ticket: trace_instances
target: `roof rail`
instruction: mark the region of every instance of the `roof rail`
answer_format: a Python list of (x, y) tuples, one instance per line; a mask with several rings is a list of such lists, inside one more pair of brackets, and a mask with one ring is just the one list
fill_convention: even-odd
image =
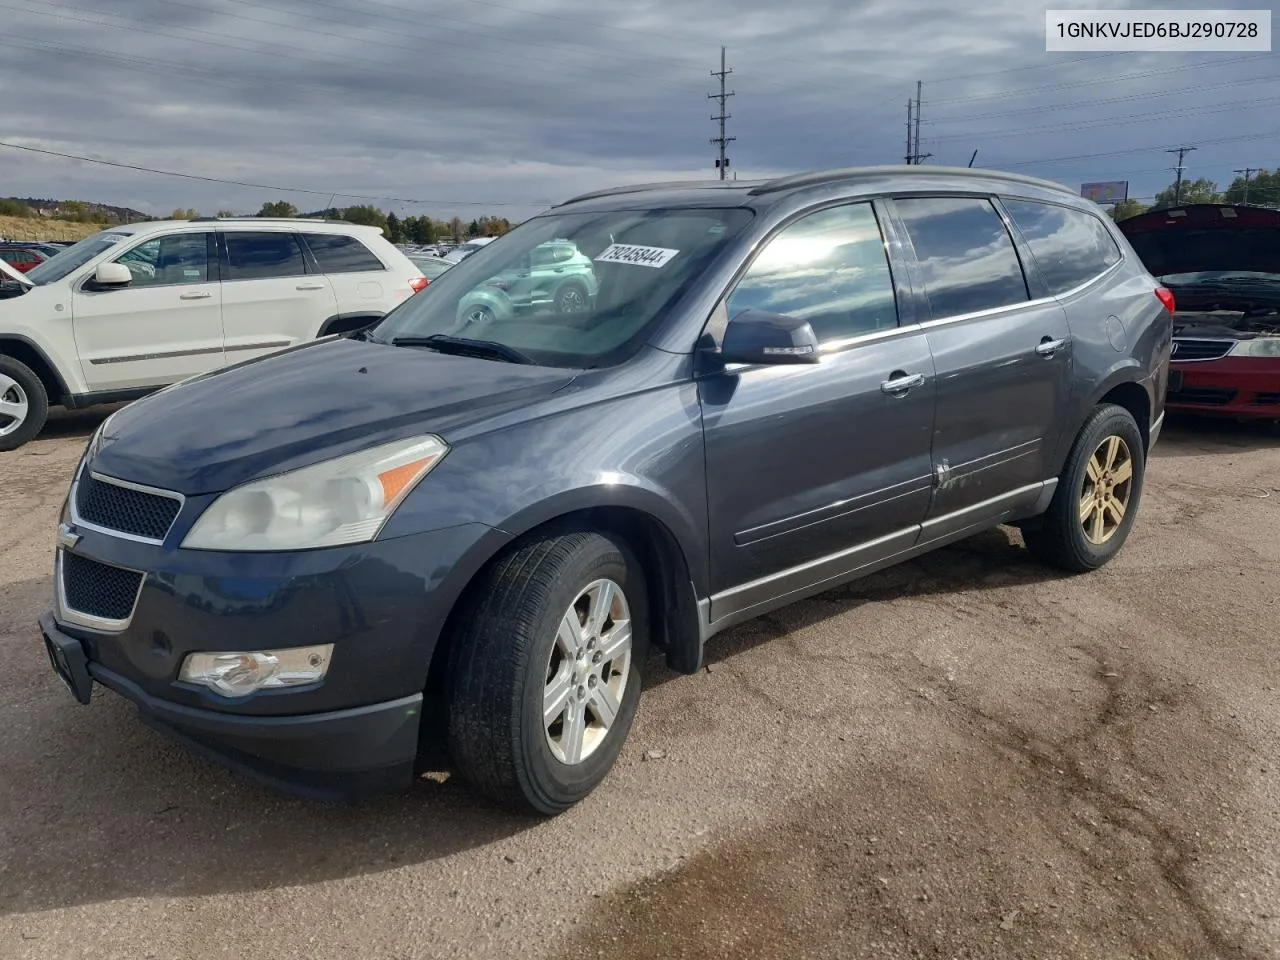
[(774, 179), (754, 187), (749, 191), (749, 195), (756, 196), (804, 187), (880, 175), (913, 175), (918, 176), (939, 175), (953, 177), (1005, 179), (1074, 194), (1062, 184), (1021, 174), (992, 170), (943, 166), (919, 165), (881, 165), (875, 166), (841, 168), (797, 174)]
[(592, 199), (663, 189), (731, 188), (740, 185), (735, 181), (703, 180), (694, 181), (673, 181), (636, 184), (605, 189), (582, 194), (571, 198), (555, 206), (559, 207)]
[(350, 222), (338, 219), (315, 217), (262, 217), (251, 215), (245, 216), (222, 217), (214, 216), (205, 216), (193, 218), (190, 222), (250, 222), (277, 221), (348, 224)]

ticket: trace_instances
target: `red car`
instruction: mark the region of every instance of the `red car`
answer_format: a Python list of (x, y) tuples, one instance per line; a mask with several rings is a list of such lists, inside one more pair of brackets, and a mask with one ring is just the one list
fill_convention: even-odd
[(49, 258), (37, 248), (17, 245), (5, 245), (0, 247), (0, 258), (24, 274)]
[(1257, 207), (1204, 204), (1153, 211), (1123, 220), (1118, 225), (1149, 270), (1173, 293), (1176, 307), (1167, 409), (1242, 418), (1280, 420), (1280, 211)]

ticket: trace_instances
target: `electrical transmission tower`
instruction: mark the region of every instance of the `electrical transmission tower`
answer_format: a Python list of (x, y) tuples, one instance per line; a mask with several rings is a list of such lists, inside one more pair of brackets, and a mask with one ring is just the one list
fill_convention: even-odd
[(905, 160), (908, 165), (918, 165), (925, 159), (930, 158), (932, 153), (920, 153), (920, 140), (921, 102), (922, 82), (918, 80), (916, 98), (908, 101), (907, 114), (907, 153)]
[(1262, 172), (1261, 170), (1253, 168), (1236, 169), (1232, 172), (1243, 175), (1243, 187), (1242, 204), (1248, 204), (1248, 196), (1251, 174), (1257, 172)]
[(727, 98), (734, 95), (734, 91), (726, 91), (726, 78), (733, 70), (726, 67), (726, 48), (721, 46), (720, 71), (712, 71), (711, 76), (719, 78), (720, 94), (708, 94), (708, 99), (718, 100), (720, 114), (710, 117), (714, 121), (719, 121), (719, 136), (711, 139), (711, 143), (718, 144), (719, 150), (716, 166), (720, 180), (726, 180), (726, 172), (730, 162), (725, 152), (727, 144), (734, 141), (737, 137), (726, 137), (726, 120), (730, 118), (725, 109)]
[(1178, 163), (1174, 170), (1176, 171), (1174, 206), (1180, 205), (1181, 199), (1181, 190), (1183, 179), (1184, 165), (1183, 161), (1186, 153), (1194, 151), (1196, 147), (1184, 147), (1186, 146), (1167, 150), (1166, 152), (1178, 154)]

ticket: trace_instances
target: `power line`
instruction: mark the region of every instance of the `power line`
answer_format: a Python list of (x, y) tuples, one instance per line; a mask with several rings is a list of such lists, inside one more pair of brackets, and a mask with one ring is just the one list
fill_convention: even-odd
[(1043, 114), (1046, 110), (1063, 111), (1081, 108), (1095, 108), (1102, 105), (1200, 93), (1204, 91), (1263, 83), (1274, 80), (1280, 80), (1280, 73), (1261, 77), (1251, 77), (1211, 84), (1206, 84), (1121, 96), (1064, 103), (1060, 103), (973, 115), (932, 119), (929, 123), (934, 125), (951, 124), (1032, 114)]
[[(1051, 157), (1028, 160), (993, 162), (992, 166), (997, 168), (1012, 167), (1040, 166), (1061, 163), (1149, 153), (1167, 149), (1162, 143), (1131, 148), (1078, 155)], [(1231, 136), (1198, 141), (1198, 147), (1280, 138), (1280, 129), (1262, 133)]]
[(1247, 204), (1250, 180), (1251, 174), (1263, 171), (1254, 168), (1246, 167), (1247, 168), (1233, 170), (1234, 173), (1243, 175), (1243, 191), (1242, 202)]
[(1253, 98), (1210, 106), (1183, 108), (1153, 113), (1149, 111), (1094, 121), (1083, 120), (1057, 124), (1050, 126), (1009, 128), (959, 134), (950, 134), (932, 138), (932, 142), (941, 143), (962, 140), (996, 139), (1048, 133), (1075, 131), (1116, 125), (1157, 121), (1195, 115), (1231, 112), (1252, 107), (1270, 106), (1280, 102), (1280, 96), (1262, 99)]
[(1075, 63), (1090, 62), (1122, 55), (1127, 55), (1129, 51), (1104, 52), (1096, 56), (1075, 58), (1044, 63), (1032, 64), (998, 70), (965, 75), (929, 78), (935, 83), (947, 83), (964, 80), (974, 79), (1036, 69), (1055, 68)]
[(427, 199), (361, 194), (268, 184), (171, 171), (123, 162), (83, 156), (0, 140), (0, 147), (134, 171), (198, 181), (289, 193), (296, 193), (361, 200), (381, 200), (406, 204), (442, 206), (506, 207), (544, 207), (545, 203), (524, 202)]
[(1004, 99), (1024, 96), (1030, 93), (1050, 92), (1056, 90), (1091, 86), (1103, 83), (1111, 84), (1197, 69), (1210, 66), (1219, 66), (1233, 63), (1271, 59), (1271, 54), (1252, 54), (1232, 57), (1162, 68), (1135, 73), (1106, 76), (1085, 80), (1065, 82), (1003, 91), (995, 94), (977, 95), (931, 100), (932, 107), (957, 103)]
[(726, 49), (722, 44), (720, 56), (720, 70), (711, 72), (712, 77), (719, 77), (720, 94), (708, 94), (708, 99), (717, 100), (719, 105), (719, 115), (710, 118), (719, 123), (719, 136), (710, 140), (714, 144), (718, 144), (719, 152), (716, 164), (720, 180), (725, 180), (729, 160), (726, 156), (725, 149), (728, 143), (734, 141), (737, 137), (726, 137), (726, 121), (730, 116), (726, 111), (726, 99), (736, 94), (732, 91), (726, 92), (726, 77), (734, 71), (726, 66)]

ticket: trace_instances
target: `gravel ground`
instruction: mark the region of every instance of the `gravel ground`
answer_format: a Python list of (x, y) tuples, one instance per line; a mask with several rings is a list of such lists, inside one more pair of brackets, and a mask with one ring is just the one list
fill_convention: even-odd
[(236, 958), (240, 960), (463, 957), (934, 958), (1280, 958), (1280, 607), (1280, 432), (1228, 424), (1171, 424), (1155, 453), (1135, 534), (1116, 562), (1091, 576), (1064, 579), (1027, 561), (1016, 533), (1000, 530), (749, 624), (713, 641), (707, 673), (676, 678), (655, 661), (633, 737), (610, 780), (582, 806), (550, 822), (522, 820), (477, 803), (451, 779), (353, 808), (284, 799), (184, 753), (138, 723), (129, 704), (103, 691), (82, 709), (51, 676), (34, 622), (47, 605), (55, 517), (73, 466), (100, 414), (61, 415), (44, 438), (0, 459), (0, 716), (0, 958)]

